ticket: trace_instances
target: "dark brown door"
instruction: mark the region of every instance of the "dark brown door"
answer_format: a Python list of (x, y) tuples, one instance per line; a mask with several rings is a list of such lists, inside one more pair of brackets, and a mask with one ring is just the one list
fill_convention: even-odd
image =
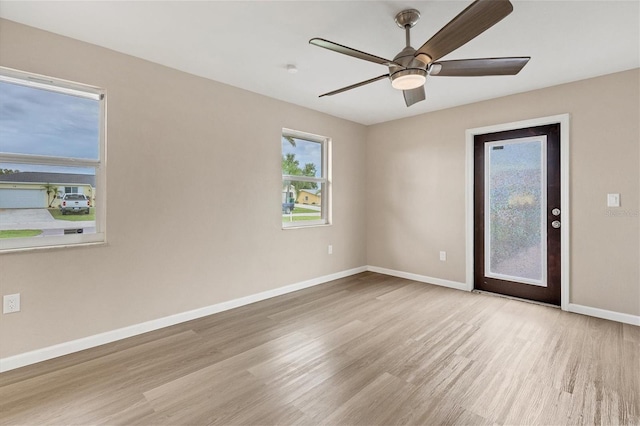
[(478, 289), (557, 305), (561, 303), (561, 274), (560, 149), (560, 123), (474, 136), (474, 163), (474, 287)]

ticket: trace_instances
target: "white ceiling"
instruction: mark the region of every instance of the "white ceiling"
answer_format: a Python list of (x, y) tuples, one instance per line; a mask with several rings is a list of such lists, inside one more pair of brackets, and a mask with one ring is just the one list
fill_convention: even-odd
[[(384, 80), (331, 97), (317, 98), (320, 94), (386, 73), (386, 67), (342, 55), (307, 44), (310, 38), (320, 37), (391, 60), (404, 46), (404, 33), (393, 21), (395, 14), (406, 8), (417, 8), (423, 17), (412, 30), (412, 44), (416, 49), (472, 1), (409, 1), (106, 1), (63, 2), (51, 1), (0, 1), (1, 17), (112, 49), (210, 79), (364, 124), (372, 124), (455, 106), (639, 67), (640, 63), (640, 1), (598, 1), (513, 1), (514, 12), (498, 24), (443, 59), (453, 59), (510, 56), (532, 56), (530, 63), (516, 76), (462, 78), (458, 77), (430, 77), (426, 84), (427, 100), (407, 108), (401, 94)], [(298, 74), (287, 73), (286, 64), (296, 65)]]

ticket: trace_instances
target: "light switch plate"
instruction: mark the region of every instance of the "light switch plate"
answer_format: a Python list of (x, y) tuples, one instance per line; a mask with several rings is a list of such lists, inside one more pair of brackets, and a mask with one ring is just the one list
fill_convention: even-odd
[(607, 196), (607, 206), (610, 207), (620, 207), (620, 194), (618, 193), (609, 193)]

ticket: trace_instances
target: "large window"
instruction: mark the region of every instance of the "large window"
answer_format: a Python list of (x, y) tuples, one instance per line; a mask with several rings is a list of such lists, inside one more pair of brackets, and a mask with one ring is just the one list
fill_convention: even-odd
[[(105, 163), (104, 120), (105, 116), (104, 93), (101, 89), (0, 67), (0, 251), (104, 242), (105, 238)], [(70, 198), (65, 194), (78, 194)]]
[(330, 171), (330, 139), (325, 137), (291, 130), (283, 129), (281, 141), (282, 149), (282, 222), (283, 228), (291, 228), (307, 226), (325, 225), (330, 223), (330, 194), (331, 190)]

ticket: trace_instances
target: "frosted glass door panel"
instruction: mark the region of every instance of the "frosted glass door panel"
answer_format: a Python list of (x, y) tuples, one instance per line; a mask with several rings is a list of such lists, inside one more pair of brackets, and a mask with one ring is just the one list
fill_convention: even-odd
[(533, 137), (485, 143), (485, 276), (505, 280), (547, 287), (546, 202), (547, 174), (546, 169), (546, 135)]

